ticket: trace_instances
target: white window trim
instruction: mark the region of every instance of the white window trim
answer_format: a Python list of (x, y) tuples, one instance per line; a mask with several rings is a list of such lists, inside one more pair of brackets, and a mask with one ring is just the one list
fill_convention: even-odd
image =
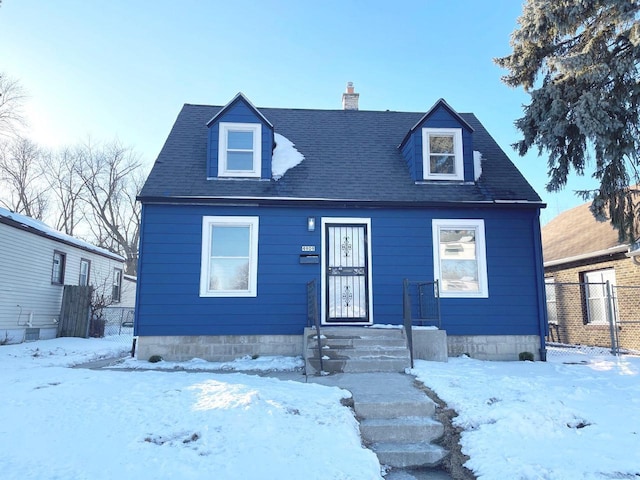
[[(257, 297), (257, 291), (258, 238), (259, 224), (259, 217), (255, 216), (204, 216), (202, 226), (201, 266), (200, 289), (200, 297)], [(233, 290), (218, 290), (214, 291), (209, 289), (210, 263), (211, 228), (213, 225), (224, 226), (246, 226), (250, 227), (249, 275), (249, 287), (247, 291)]]
[[(91, 285), (90, 284), (90, 276), (91, 264), (91, 260), (85, 258), (81, 258), (80, 263), (80, 267), (78, 285), (83, 286)], [(87, 265), (86, 278), (86, 282), (82, 283), (83, 278), (83, 274), (82, 269), (83, 265)]]
[[(423, 178), (426, 180), (464, 180), (463, 146), (462, 141), (462, 129), (458, 128), (422, 128), (423, 156)], [(454, 151), (455, 157), (454, 164), (455, 174), (442, 174), (430, 172), (430, 134), (453, 135), (454, 141)]]
[[(122, 291), (123, 269), (115, 267), (113, 271), (112, 288), (112, 303), (121, 303)], [(113, 294), (117, 292), (117, 296)]]
[(548, 323), (552, 325), (558, 325), (557, 298), (556, 286), (554, 277), (544, 277), (545, 287), (546, 307), (547, 311)]
[(447, 298), (489, 298), (488, 285), (486, 253), (484, 219), (433, 219), (432, 224), (434, 268), (434, 278), (441, 282), (440, 243), (440, 232), (441, 228), (450, 229), (474, 229), (476, 232), (476, 258), (478, 269), (478, 276), (479, 288), (477, 292), (448, 292), (443, 290), (441, 285), (439, 291), (440, 297)]
[[(67, 255), (63, 252), (58, 250), (54, 250), (51, 278), (51, 283), (54, 285), (64, 285), (66, 270)], [(58, 275), (56, 276), (54, 275), (56, 271), (55, 267), (56, 257), (57, 255), (60, 259), (59, 262)]]
[[(259, 123), (240, 123), (220, 122), (219, 127), (218, 158), (218, 177), (239, 177), (243, 178), (252, 177), (259, 178), (261, 175), (261, 161), (262, 155), (261, 151), (262, 141), (261, 129), (262, 125)], [(227, 168), (228, 133), (230, 130), (237, 131), (253, 132), (253, 170), (231, 170)]]
[[(614, 317), (617, 317), (617, 299), (615, 294), (616, 278), (614, 267), (604, 269), (583, 272), (583, 277), (586, 289), (585, 295), (587, 315), (587, 325), (609, 325), (609, 318), (608, 310), (610, 306), (607, 301), (608, 298), (606, 290), (606, 285), (607, 279), (613, 288), (613, 305), (611, 305)], [(601, 301), (601, 305), (602, 311), (600, 316), (591, 311), (591, 300), (595, 298)], [(595, 285), (602, 290), (602, 296), (595, 297), (589, 296), (590, 284)]]

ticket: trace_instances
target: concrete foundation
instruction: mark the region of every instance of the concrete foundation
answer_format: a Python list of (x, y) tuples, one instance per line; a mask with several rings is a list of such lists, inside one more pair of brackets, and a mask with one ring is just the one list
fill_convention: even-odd
[[(304, 335), (228, 335), (226, 336), (139, 336), (137, 342), (136, 351), (138, 359), (145, 360), (154, 355), (159, 355), (167, 361), (185, 361), (198, 358), (210, 361), (231, 361), (246, 355), (260, 355), (303, 356), (304, 348)], [(518, 360), (519, 353), (525, 351), (533, 353), (535, 360), (539, 360), (540, 338), (535, 335), (486, 335), (452, 336), (441, 330), (413, 330), (414, 359), (446, 362), (448, 356), (458, 356), (466, 354), (473, 358), (484, 360), (511, 361)]]
[(18, 344), (26, 341), (47, 340), (56, 338), (57, 334), (57, 327), (51, 327), (47, 328), (43, 327), (36, 327), (32, 328), (0, 329), (0, 344)]
[(533, 353), (536, 361), (540, 360), (540, 337), (535, 335), (483, 335), (461, 336), (452, 336), (447, 336), (448, 351), (448, 355), (452, 357), (459, 356), (466, 354), (472, 358), (483, 360), (487, 360), (510, 361), (519, 360), (519, 353), (526, 351)]
[(448, 356), (448, 347), (446, 331), (433, 329), (415, 329), (412, 331), (413, 347), (413, 353), (414, 359), (419, 359), (431, 361), (447, 362)]
[(199, 358), (209, 361), (230, 361), (248, 355), (255, 355), (302, 356), (303, 350), (303, 335), (228, 335), (224, 336), (139, 336), (137, 341), (136, 352), (137, 359), (146, 360), (153, 355), (160, 355), (165, 361), (186, 361), (195, 358)]

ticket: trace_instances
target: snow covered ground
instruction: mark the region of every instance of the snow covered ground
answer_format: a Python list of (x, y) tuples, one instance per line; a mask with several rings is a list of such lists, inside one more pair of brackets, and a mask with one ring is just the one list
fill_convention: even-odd
[(101, 371), (67, 368), (72, 365), (124, 353), (122, 345), (104, 340), (66, 338), (0, 347), (0, 479), (105, 479), (142, 480), (214, 478), (224, 480), (243, 479), (381, 479), (379, 463), (374, 453), (361, 447), (358, 426), (350, 410), (339, 403), (348, 393), (337, 388), (234, 373), (227, 374), (145, 371)]
[[(127, 349), (115, 339), (64, 339), (0, 346), (0, 479), (201, 479), (381, 479), (379, 463), (372, 452), (361, 447), (356, 420), (340, 402), (348, 392), (335, 388), (235, 373), (210, 373), (204, 369), (249, 370), (283, 370), (299, 368), (299, 359), (266, 357), (219, 364), (195, 360), (183, 363), (128, 361), (123, 365), (135, 371), (72, 369), (75, 364), (126, 354)], [(464, 358), (453, 358), (447, 363), (417, 361), (414, 373), (460, 414), (454, 421), (465, 430), (462, 436), (463, 452), (470, 456), (467, 466), (481, 479), (640, 479), (640, 357), (615, 358), (598, 351), (575, 351), (572, 356), (552, 356), (552, 362), (485, 362)], [(141, 370), (149, 366), (171, 371)]]
[(465, 465), (481, 479), (543, 479), (547, 480), (598, 479), (640, 479), (640, 357), (616, 358), (601, 350), (589, 349), (558, 355), (551, 351), (550, 362), (486, 362), (465, 358), (450, 358), (448, 363), (417, 361), (413, 373), (459, 414), (453, 422), (464, 429), (461, 439), (462, 451), (471, 458)]

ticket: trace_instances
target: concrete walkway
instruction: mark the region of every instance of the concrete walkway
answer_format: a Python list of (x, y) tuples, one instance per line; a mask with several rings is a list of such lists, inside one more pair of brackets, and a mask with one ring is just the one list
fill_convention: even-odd
[[(424, 393), (414, 386), (415, 377), (407, 374), (386, 372), (370, 372), (366, 373), (342, 373), (325, 376), (307, 376), (307, 382), (342, 388), (351, 392), (355, 406), (357, 417), (366, 416), (366, 412), (370, 412), (373, 405), (395, 405), (401, 409), (403, 405), (408, 406), (423, 402), (431, 405), (432, 401)], [(385, 477), (386, 480), (452, 480), (445, 471), (427, 468), (413, 469), (393, 468)], [(360, 424), (364, 436), (364, 429), (366, 420)]]

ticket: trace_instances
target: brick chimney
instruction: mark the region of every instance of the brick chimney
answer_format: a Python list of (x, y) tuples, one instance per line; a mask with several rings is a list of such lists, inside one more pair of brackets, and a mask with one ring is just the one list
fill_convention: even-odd
[(359, 95), (358, 93), (354, 93), (354, 89), (353, 82), (348, 82), (347, 85), (346, 92), (342, 96), (342, 102), (343, 110), (358, 110), (358, 103)]

